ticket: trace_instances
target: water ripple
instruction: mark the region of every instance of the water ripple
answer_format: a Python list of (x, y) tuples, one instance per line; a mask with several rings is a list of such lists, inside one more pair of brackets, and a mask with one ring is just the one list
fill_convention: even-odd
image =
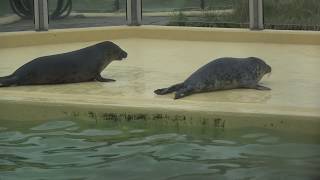
[(161, 130), (145, 128), (139, 128), (115, 126), (107, 126), (69, 121), (51, 121), (40, 124), (34, 124), (30, 127), (21, 128), (7, 127), (2, 127), (0, 131), (0, 179), (92, 179), (213, 179), (229, 179), (235, 177), (242, 179), (275, 179), (284, 178), (311, 179), (320, 176), (320, 145), (318, 141), (309, 141), (316, 138), (308, 137), (298, 140), (294, 137), (264, 130), (253, 130), (231, 131), (220, 133), (214, 133), (202, 134), (201, 131)]

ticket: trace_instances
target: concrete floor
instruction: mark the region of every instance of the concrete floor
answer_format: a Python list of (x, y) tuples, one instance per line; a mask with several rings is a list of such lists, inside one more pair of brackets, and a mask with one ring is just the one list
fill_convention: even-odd
[[(112, 78), (118, 81), (113, 83), (106, 83), (94, 82), (62, 85), (32, 86), (0, 88), (0, 100), (28, 100), (46, 102), (88, 103), (99, 104), (124, 104), (129, 106), (168, 107), (183, 109), (196, 109), (212, 111), (254, 113), (288, 115), (296, 115), (320, 117), (320, 70), (320, 46), (312, 45), (305, 45), (260, 43), (195, 41), (165, 40), (156, 39), (131, 38), (127, 39), (117, 39), (113, 40), (129, 53), (128, 59), (121, 62), (114, 62), (103, 71), (103, 76)], [(196, 94), (180, 100), (173, 100), (173, 94), (162, 96), (153, 95), (153, 90), (171, 85), (182, 81), (198, 68), (213, 59), (226, 56), (233, 57), (241, 57), (256, 56), (263, 59), (272, 66), (273, 72), (269, 77), (265, 77), (261, 82), (266, 86), (272, 88), (272, 91), (262, 91), (242, 89)], [(74, 43), (8, 48), (0, 49), (0, 76), (8, 75), (20, 66), (36, 57), (65, 52), (81, 48), (90, 45), (96, 42), (85, 42), (81, 43)]]

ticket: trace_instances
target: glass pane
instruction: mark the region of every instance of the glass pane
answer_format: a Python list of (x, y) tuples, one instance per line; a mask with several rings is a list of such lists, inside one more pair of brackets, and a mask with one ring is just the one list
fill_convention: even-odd
[(0, 30), (1, 32), (12, 31), (17, 31), (34, 30), (33, 15), (33, 5), (32, 0), (18, 1), (0, 0)]
[(126, 0), (65, 0), (50, 0), (49, 5), (50, 15), (49, 28), (73, 28), (86, 27), (107, 26), (122, 25), (126, 24)]
[(304, 30), (320, 30), (320, 0), (264, 0), (265, 28), (278, 29), (283, 29)]
[(211, 27), (228, 27), (247, 28), (249, 23), (249, 19), (248, 0), (142, 0), (143, 14), (143, 24), (165, 25), (174, 26), (188, 26)]

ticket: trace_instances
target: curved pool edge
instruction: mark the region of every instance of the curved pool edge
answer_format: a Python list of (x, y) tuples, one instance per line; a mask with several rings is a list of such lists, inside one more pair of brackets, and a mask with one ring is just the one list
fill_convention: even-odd
[(29, 31), (0, 33), (0, 48), (6, 48), (24, 46), (50, 44), (80, 42), (106, 40), (108, 39), (135, 38), (169, 39), (174, 40), (203, 41), (241, 42), (275, 43), (292, 44), (301, 44), (320, 45), (320, 32), (316, 31), (304, 31), (282, 30), (273, 30), (253, 31), (246, 29), (222, 28), (185, 27), (163, 26), (144, 25), (139, 27), (127, 26), (95, 27), (87, 28), (56, 29), (42, 32)]

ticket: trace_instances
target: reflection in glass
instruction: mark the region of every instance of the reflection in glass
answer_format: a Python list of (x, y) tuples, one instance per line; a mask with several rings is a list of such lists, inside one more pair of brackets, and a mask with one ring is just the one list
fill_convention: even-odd
[(210, 27), (225, 27), (246, 28), (248, 27), (249, 19), (248, 0), (201, 0), (197, 1), (191, 0), (143, 0), (143, 24), (165, 25), (174, 26), (187, 26)]
[(58, 28), (69, 28), (90, 27), (105, 26), (126, 25), (126, 13), (125, 15), (126, 7), (126, 0), (72, 0), (66, 0), (62, 2), (59, 0), (50, 0), (49, 3), (50, 18), (49, 27), (53, 29)]
[(265, 28), (276, 29), (283, 29), (304, 30), (320, 30), (320, 1), (318, 0), (264, 0), (264, 4)]
[(31, 0), (19, 1), (21, 0), (11, 1), (7, 0), (4, 0), (0, 1), (0, 32), (13, 31), (19, 31), (32, 30), (34, 29), (33, 18), (33, 4)]

